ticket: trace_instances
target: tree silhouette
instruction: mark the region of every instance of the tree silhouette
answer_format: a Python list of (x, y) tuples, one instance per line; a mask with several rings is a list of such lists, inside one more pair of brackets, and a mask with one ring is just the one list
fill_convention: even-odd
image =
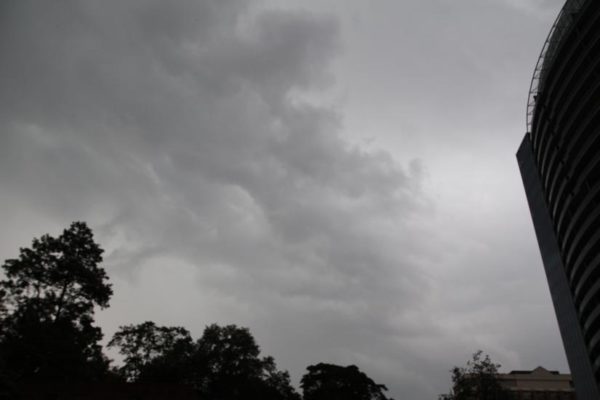
[(260, 348), (247, 328), (241, 328), (234, 325), (228, 325), (223, 327), (213, 324), (206, 328), (202, 337), (198, 340), (197, 365), (201, 366), (205, 372), (204, 376), (199, 380), (201, 392), (206, 398), (223, 399), (262, 398), (267, 399), (298, 399), (299, 397), (290, 384), (288, 373), (277, 371), (273, 357), (260, 358)]
[[(300, 396), (292, 386), (288, 372), (278, 370), (273, 358), (261, 356), (259, 347), (248, 329), (234, 325), (221, 326), (214, 324), (206, 327), (201, 337), (195, 342), (186, 328), (158, 326), (152, 321), (121, 327), (109, 343), (109, 347), (116, 347), (124, 357), (124, 365), (112, 371), (99, 343), (103, 336), (100, 328), (94, 325), (94, 309), (107, 307), (112, 293), (106, 272), (100, 266), (103, 250), (94, 242), (93, 233), (84, 222), (74, 222), (57, 237), (46, 235), (33, 240), (30, 248), (20, 248), (19, 258), (6, 260), (1, 267), (5, 276), (0, 282), (0, 400), (17, 398), (19, 393), (27, 384), (48, 383), (68, 389), (70, 384), (119, 379), (126, 382), (183, 384), (193, 388), (200, 398), (207, 400), (242, 400), (258, 398), (265, 400), (301, 400)], [(384, 394), (385, 386), (376, 384), (355, 366), (342, 367), (330, 364), (310, 366), (301, 381), (305, 400), (389, 400)]]
[(177, 373), (192, 355), (194, 348), (189, 331), (181, 327), (169, 327), (157, 326), (154, 322), (148, 321), (141, 324), (121, 327), (108, 344), (109, 347), (118, 347), (120, 354), (124, 356), (124, 365), (119, 369), (119, 373), (129, 382), (158, 379), (162, 381), (177, 380)]
[(344, 367), (332, 364), (321, 363), (307, 367), (308, 372), (303, 377), (301, 381), (301, 386), (303, 390), (303, 400), (388, 400), (384, 393), (388, 389), (383, 385), (377, 384), (357, 367), (353, 365)]
[(45, 236), (33, 240), (31, 248), (21, 248), (19, 258), (6, 260), (2, 267), (6, 278), (0, 282), (0, 357), (8, 370), (1, 375), (12, 381), (35, 380), (63, 381), (75, 379), (80, 381), (98, 379), (107, 371), (108, 362), (102, 353), (99, 343), (102, 337), (101, 329), (93, 325), (94, 306), (107, 307), (112, 293), (105, 271), (98, 265), (102, 260), (102, 249), (94, 242), (92, 232), (84, 222), (75, 222), (58, 237)]
[(465, 367), (454, 366), (451, 371), (452, 375), (452, 389), (450, 393), (441, 395), (439, 400), (470, 400), (474, 399), (481, 400), (503, 400), (510, 399), (510, 393), (506, 390), (502, 388), (497, 379), (498, 370), (501, 365), (493, 363), (488, 355), (482, 356), (483, 352), (480, 350), (473, 354), (472, 359), (468, 361)]
[(281, 371), (277, 370), (275, 362), (272, 357), (265, 357), (263, 360), (263, 369), (264, 389), (262, 393), (263, 398), (277, 400), (277, 399), (286, 400), (299, 400), (302, 398), (291, 385), (289, 373), (286, 371)]
[(125, 356), (124, 365), (119, 370), (123, 377), (132, 382), (158, 382), (181, 383), (193, 387), (202, 399), (234, 400), (253, 398), (260, 398), (266, 400), (299, 400), (300, 398), (291, 385), (288, 372), (278, 371), (272, 357), (260, 358), (260, 349), (248, 329), (230, 325), (222, 327), (215, 324), (206, 327), (201, 338), (193, 343), (187, 330), (179, 327), (161, 327), (149, 321), (141, 324), (122, 327), (110, 341), (109, 346), (118, 347), (121, 354)]

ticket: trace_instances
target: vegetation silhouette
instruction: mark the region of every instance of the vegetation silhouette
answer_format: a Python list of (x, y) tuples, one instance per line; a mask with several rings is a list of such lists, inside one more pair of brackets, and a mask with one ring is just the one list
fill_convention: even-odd
[[(6, 260), (1, 266), (4, 276), (0, 283), (0, 399), (44, 399), (51, 398), (70, 399), (86, 397), (85, 392), (106, 393), (107, 397), (131, 396), (125, 393), (154, 393), (153, 398), (162, 398), (160, 393), (182, 393), (181, 398), (190, 398), (184, 393), (193, 393), (198, 399), (213, 400), (263, 399), (268, 400), (298, 400), (302, 398), (291, 385), (289, 372), (278, 370), (272, 356), (261, 356), (259, 347), (248, 329), (234, 325), (221, 326), (214, 324), (206, 327), (201, 337), (194, 341), (186, 328), (159, 326), (150, 321), (120, 327), (109, 342), (109, 346), (117, 349), (123, 357), (123, 366), (111, 368), (110, 361), (102, 352), (101, 340), (103, 336), (100, 328), (94, 325), (94, 309), (107, 307), (113, 292), (105, 270), (100, 266), (103, 251), (95, 241), (91, 229), (83, 222), (74, 222), (57, 237), (46, 235), (32, 241), (31, 247), (20, 249), (18, 258)], [(302, 379), (304, 399), (388, 400), (383, 394), (385, 386), (376, 384), (355, 366), (343, 367), (330, 364), (318, 364), (310, 367)]]
[[(102, 260), (102, 249), (94, 242), (92, 232), (85, 223), (75, 222), (57, 238), (45, 235), (38, 239), (34, 239), (30, 248), (20, 248), (19, 258), (6, 260), (2, 267), (5, 277), (0, 283), (0, 369), (0, 388), (11, 388), (25, 381), (93, 381), (107, 378), (109, 361), (103, 354), (99, 342), (102, 338), (101, 328), (94, 326), (94, 307), (107, 307), (112, 291), (105, 271), (98, 265)], [(0, 389), (6, 393), (10, 389)]]
[(189, 364), (194, 353), (194, 345), (190, 333), (183, 327), (165, 327), (157, 326), (154, 322), (149, 321), (136, 325), (122, 326), (115, 334), (107, 346), (119, 348), (119, 353), (124, 356), (124, 365), (116, 370), (117, 374), (129, 382), (141, 382), (155, 380), (165, 382), (176, 382), (191, 368)]
[(163, 382), (178, 383), (193, 387), (201, 398), (213, 399), (239, 399), (243, 398), (286, 399), (295, 400), (300, 398), (292, 386), (287, 372), (278, 371), (272, 357), (260, 357), (260, 350), (249, 330), (232, 325), (222, 327), (214, 324), (207, 327), (202, 336), (194, 343), (188, 331), (180, 327), (160, 327), (149, 321), (141, 324), (121, 327), (111, 340), (109, 346), (119, 348), (119, 352), (124, 356), (124, 364), (117, 372), (130, 382)]
[(440, 395), (438, 400), (509, 400), (512, 398), (510, 392), (502, 387), (497, 378), (498, 370), (502, 366), (491, 361), (489, 355), (483, 356), (483, 351), (479, 350), (472, 355), (472, 359), (466, 362), (466, 366), (462, 367), (456, 366), (451, 369), (452, 388), (450, 393)]
[(321, 363), (307, 367), (308, 372), (302, 377), (301, 384), (304, 400), (393, 400), (386, 397), (384, 393), (388, 389), (383, 385), (377, 384), (364, 373), (359, 370), (356, 366), (352, 365), (344, 367), (332, 364)]

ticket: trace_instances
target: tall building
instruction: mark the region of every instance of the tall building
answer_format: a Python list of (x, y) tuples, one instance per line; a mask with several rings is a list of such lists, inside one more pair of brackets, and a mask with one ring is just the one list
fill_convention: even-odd
[(567, 0), (552, 28), (544, 46), (533, 76), (527, 112), (527, 132), (518, 151), (517, 156), (560, 330), (576, 391), (578, 400), (600, 400), (599, 384), (600, 380), (600, 0)]

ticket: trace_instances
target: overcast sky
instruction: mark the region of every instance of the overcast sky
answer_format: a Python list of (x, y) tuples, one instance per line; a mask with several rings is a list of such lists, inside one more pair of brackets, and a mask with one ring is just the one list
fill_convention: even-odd
[(186, 326), (197, 337), (210, 322), (248, 326), (263, 349), (298, 382), (306, 366), (319, 362), (355, 364), (399, 399), (430, 400), (449, 389), (449, 370), (480, 348), (507, 370), (536, 368), (568, 370), (514, 154), (525, 132), (525, 106), (530, 77), (545, 37), (563, 1), (559, 0), (307, 0), (299, 1), (193, 0), (65, 0), (55, 1), (3, 0), (0, 9), (0, 259), (12, 258), (37, 235), (57, 234), (75, 220), (87, 221), (105, 251), (105, 264), (115, 291), (110, 308), (98, 314), (98, 321), (109, 338), (119, 325), (153, 320), (161, 324)]

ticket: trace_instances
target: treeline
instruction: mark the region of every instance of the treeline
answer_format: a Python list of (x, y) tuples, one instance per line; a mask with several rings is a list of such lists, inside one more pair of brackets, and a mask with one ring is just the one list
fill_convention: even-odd
[(211, 400), (263, 399), (268, 400), (337, 400), (387, 400), (385, 386), (377, 384), (355, 366), (346, 367), (323, 363), (309, 366), (301, 381), (301, 394), (291, 385), (289, 374), (278, 369), (273, 357), (261, 356), (259, 347), (248, 329), (231, 325), (225, 326), (211, 325), (195, 340), (185, 328), (159, 326), (152, 322), (122, 326), (110, 340), (109, 346), (117, 349), (123, 357), (123, 365), (113, 366), (101, 347), (102, 331), (94, 322), (94, 309), (108, 307), (113, 292), (106, 273), (100, 265), (103, 251), (94, 240), (92, 231), (82, 222), (75, 222), (58, 237), (46, 235), (34, 240), (30, 248), (20, 248), (19, 258), (6, 260), (2, 266), (3, 277), (0, 283), (0, 399), (19, 399), (32, 386), (47, 383), (68, 389), (70, 385), (93, 384), (174, 384), (190, 388), (198, 399)]

